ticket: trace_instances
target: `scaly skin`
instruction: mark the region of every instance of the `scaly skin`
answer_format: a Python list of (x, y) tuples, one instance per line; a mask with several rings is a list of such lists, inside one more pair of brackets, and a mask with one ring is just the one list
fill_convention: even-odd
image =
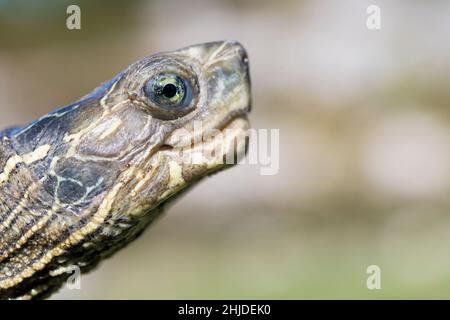
[[(66, 271), (72, 266), (78, 266), (83, 273), (91, 270), (101, 261), (132, 241), (156, 218), (165, 204), (182, 190), (209, 174), (225, 168), (222, 158), (231, 154), (240, 158), (245, 152), (245, 145), (239, 144), (235, 149), (228, 139), (226, 144), (217, 138), (206, 139), (209, 147), (223, 146), (213, 157), (208, 157), (204, 150), (191, 143), (212, 129), (231, 132), (234, 139), (249, 127), (246, 115), (250, 109), (250, 86), (247, 57), (243, 48), (236, 42), (229, 41), (202, 44), (175, 51), (152, 55), (132, 65), (111, 80), (77, 102), (47, 115), (25, 127), (9, 129), (0, 133), (0, 299), (45, 298), (60, 287), (71, 274)], [(151, 100), (144, 89), (149, 80), (167, 72), (178, 75), (190, 84), (192, 100), (189, 105), (178, 109), (162, 108)], [(195, 123), (201, 123), (201, 130), (195, 129)], [(183, 159), (178, 156), (183, 149)]]

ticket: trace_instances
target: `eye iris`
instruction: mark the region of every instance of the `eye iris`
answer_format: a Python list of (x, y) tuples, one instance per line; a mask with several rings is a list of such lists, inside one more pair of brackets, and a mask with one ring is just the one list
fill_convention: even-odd
[(143, 88), (143, 92), (153, 107), (157, 108), (156, 112), (160, 113), (161, 118), (166, 116), (169, 118), (174, 116), (178, 116), (185, 112), (189, 112), (193, 98), (193, 88), (191, 82), (174, 73), (161, 73), (156, 75), (147, 81)]

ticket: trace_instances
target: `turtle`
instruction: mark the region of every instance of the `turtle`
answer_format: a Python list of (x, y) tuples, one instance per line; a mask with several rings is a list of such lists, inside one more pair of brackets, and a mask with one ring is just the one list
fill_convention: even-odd
[(188, 46), (178, 50), (156, 53), (139, 60), (77, 101), (47, 114), (25, 126), (8, 128), (0, 132), (0, 299), (41, 299), (49, 297), (68, 281), (72, 269), (85, 273), (95, 268), (99, 263), (136, 239), (164, 210), (169, 203), (205, 177), (232, 166), (245, 156), (250, 126), (248, 116), (251, 109), (251, 92), (248, 56), (243, 46), (235, 41), (217, 41)]

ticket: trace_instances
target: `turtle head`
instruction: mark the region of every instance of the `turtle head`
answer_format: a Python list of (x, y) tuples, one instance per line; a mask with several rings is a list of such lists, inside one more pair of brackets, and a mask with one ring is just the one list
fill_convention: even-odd
[(232, 41), (222, 41), (191, 46), (180, 50), (152, 55), (132, 65), (111, 85), (111, 89), (105, 92), (100, 100), (105, 109), (103, 119), (86, 135), (85, 148), (79, 148), (77, 152), (86, 153), (96, 156), (113, 156), (120, 160), (121, 168), (117, 181), (123, 184), (117, 196), (120, 204), (116, 209), (117, 213), (132, 216), (141, 216), (194, 182), (207, 175), (235, 163), (246, 153), (246, 131), (249, 126), (247, 114), (250, 110), (250, 86), (248, 58), (244, 49), (239, 43)]
[(235, 163), (245, 152), (245, 137), (249, 124), (246, 116), (250, 109), (250, 86), (248, 58), (244, 48), (234, 40), (195, 45), (175, 51), (155, 54), (138, 61), (79, 101), (49, 114), (27, 126), (13, 132), (12, 144), (19, 154), (32, 154), (37, 150), (46, 150), (45, 157), (29, 166), (37, 180), (42, 180), (50, 202), (57, 201), (58, 210), (75, 213), (74, 217), (81, 217), (98, 209), (102, 202), (108, 200), (110, 216), (142, 216), (181, 190), (207, 175)]
[[(246, 115), (250, 110), (250, 85), (247, 53), (240, 44), (232, 41), (224, 41), (191, 46), (177, 51), (160, 54), (145, 59), (130, 69), (126, 87), (131, 101), (143, 114), (159, 137), (149, 160), (145, 156), (150, 149), (133, 159), (140, 169), (141, 177), (135, 180), (135, 189), (129, 189), (140, 199), (134, 202), (139, 204), (129, 214), (140, 214), (171, 197), (179, 191), (205, 176), (237, 162), (244, 154), (246, 149), (246, 131), (249, 126)], [(152, 131), (150, 139), (156, 136)]]
[(58, 287), (68, 276), (64, 270), (75, 263), (86, 272), (103, 258), (108, 256), (134, 239), (155, 216), (162, 204), (196, 181), (237, 161), (245, 152), (245, 136), (249, 126), (246, 116), (250, 109), (250, 86), (247, 54), (240, 44), (230, 41), (194, 45), (177, 51), (156, 54), (139, 61), (77, 102), (51, 113), (24, 127), (7, 130), (0, 134), (1, 157), (0, 162), (3, 169), (0, 174), (1, 210), (5, 219), (3, 237), (11, 241), (2, 244), (2, 254), (13, 255), (0, 264), (0, 296), (44, 295)]

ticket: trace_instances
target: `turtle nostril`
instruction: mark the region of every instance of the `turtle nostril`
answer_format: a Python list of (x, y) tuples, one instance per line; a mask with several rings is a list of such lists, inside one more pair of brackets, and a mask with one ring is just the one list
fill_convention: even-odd
[(239, 57), (242, 64), (245, 68), (248, 68), (249, 64), (249, 59), (246, 51), (243, 47), (242, 45), (238, 44), (235, 45), (236, 49), (236, 53), (238, 57)]
[(247, 56), (246, 56), (242, 58), (242, 62), (245, 67), (248, 68), (249, 64), (249, 60)]

